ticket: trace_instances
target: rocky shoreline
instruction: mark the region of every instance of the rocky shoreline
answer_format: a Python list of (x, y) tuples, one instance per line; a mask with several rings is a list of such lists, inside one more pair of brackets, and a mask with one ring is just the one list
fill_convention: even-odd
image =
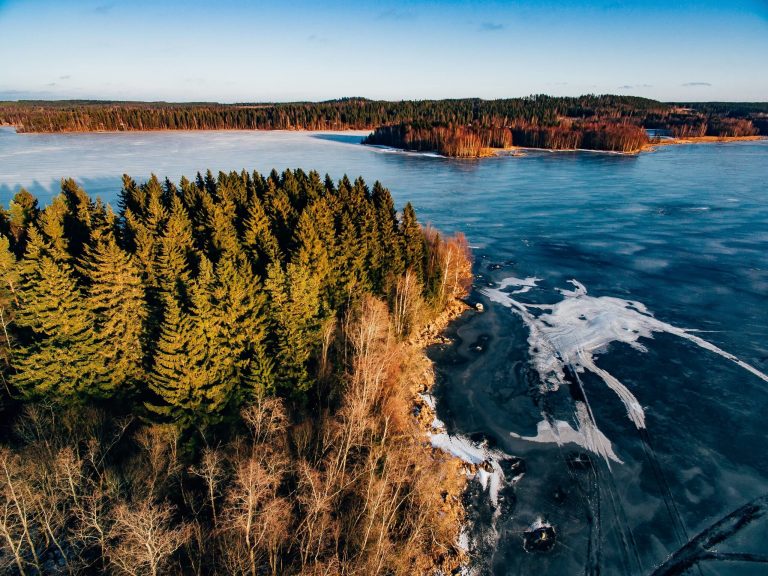
[[(444, 423), (437, 417), (436, 400), (432, 393), (435, 382), (433, 361), (429, 360), (428, 372), (423, 380), (411, 390), (413, 397), (413, 414), (425, 439), (421, 444), (428, 447), (434, 459), (449, 460), (455, 479), (447, 479), (440, 488), (444, 504), (443, 511), (455, 527), (456, 541), (456, 554), (439, 566), (437, 574), (473, 574), (470, 564), (472, 551), (478, 543), (472, 541), (471, 528), (468, 524), (467, 506), (471, 505), (470, 482), (479, 482), (478, 491), (487, 494), (488, 503), (494, 511), (494, 519), (504, 512), (507, 492), (525, 473), (525, 461), (493, 448), (485, 439), (449, 434)], [(450, 303), (444, 312), (435, 320), (426, 326), (410, 343), (423, 351), (430, 345), (450, 345), (454, 342), (442, 334), (450, 324), (469, 311), (483, 312), (481, 307), (472, 307), (462, 300), (456, 299)]]
[(468, 480), (464, 461), (448, 452), (431, 446), (429, 439), (434, 430), (433, 425), (438, 422), (434, 400), (431, 393), (435, 383), (434, 366), (432, 361), (426, 357), (426, 349), (430, 346), (450, 342), (442, 334), (449, 324), (472, 308), (458, 298), (451, 301), (439, 316), (422, 328), (420, 332), (409, 341), (410, 345), (419, 349), (426, 364), (422, 378), (416, 379), (411, 389), (412, 401), (412, 413), (421, 436), (416, 440), (421, 447), (428, 449), (432, 458), (450, 462), (449, 469), (454, 478), (445, 478), (440, 484), (443, 512), (455, 528), (456, 542), (454, 554), (446, 557), (437, 567), (438, 573), (450, 574), (465, 568), (469, 560), (467, 546), (461, 541), (466, 519), (464, 504), (464, 496)]

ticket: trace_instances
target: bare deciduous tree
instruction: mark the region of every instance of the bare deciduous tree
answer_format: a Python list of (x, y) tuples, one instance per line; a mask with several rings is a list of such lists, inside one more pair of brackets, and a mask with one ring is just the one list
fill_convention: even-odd
[(407, 338), (417, 326), (419, 317), (423, 307), (423, 300), (421, 294), (422, 288), (414, 271), (409, 269), (403, 276), (398, 279), (395, 289), (392, 305), (392, 319), (394, 328), (397, 335), (401, 338)]
[(108, 554), (113, 565), (123, 572), (132, 576), (157, 576), (167, 573), (173, 555), (189, 537), (189, 527), (185, 522), (174, 521), (174, 509), (167, 503), (153, 504), (148, 499), (131, 505), (122, 502), (115, 510), (115, 523), (111, 534), (114, 544)]
[(270, 437), (281, 434), (286, 430), (288, 423), (286, 412), (282, 402), (279, 398), (257, 397), (254, 402), (242, 411), (241, 415), (243, 419), (248, 426), (252, 436), (253, 443), (256, 445), (263, 443)]
[(278, 456), (271, 457), (267, 449), (266, 458), (259, 455), (250, 457), (239, 466), (225, 501), (223, 530), (228, 534), (227, 547), (222, 551), (230, 568), (236, 568), (237, 572), (250, 574), (256, 576), (261, 565), (265, 558), (269, 563), (273, 572), (276, 573), (280, 546), (287, 540), (291, 514), (288, 502), (277, 496), (277, 491), (282, 481), (285, 461)]
[(224, 477), (223, 458), (218, 450), (210, 448), (204, 448), (201, 458), (199, 466), (190, 467), (190, 473), (201, 478), (205, 483), (208, 495), (208, 501), (211, 511), (213, 522), (213, 530), (217, 529), (218, 525), (216, 502), (220, 492), (220, 485)]

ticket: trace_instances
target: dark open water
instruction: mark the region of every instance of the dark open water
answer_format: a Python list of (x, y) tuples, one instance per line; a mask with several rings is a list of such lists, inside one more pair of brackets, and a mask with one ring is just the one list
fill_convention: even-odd
[[(451, 329), (457, 344), (432, 351), (439, 367), (438, 410), (450, 433), (485, 438), (497, 451), (524, 459), (526, 475), (503, 490), (496, 509), (477, 483), (471, 496), (476, 569), (495, 574), (651, 574), (669, 555), (725, 515), (768, 492), (768, 384), (760, 376), (768, 372), (768, 142), (678, 146), (635, 157), (584, 153), (529, 153), (526, 157), (460, 161), (383, 151), (359, 146), (359, 135), (231, 132), (45, 135), (16, 135), (11, 129), (0, 129), (0, 202), (5, 205), (21, 184), (47, 202), (61, 177), (72, 176), (107, 201), (115, 198), (123, 171), (140, 180), (153, 172), (173, 179), (202, 170), (301, 168), (380, 180), (391, 189), (398, 205), (412, 201), (420, 217), (447, 232), (464, 231), (474, 249), (478, 277), (473, 298), (486, 304), (484, 314), (469, 314)], [(712, 550), (768, 555), (768, 519), (756, 519)], [(528, 553), (523, 550), (523, 533), (537, 518), (554, 525), (558, 538), (548, 553)], [(768, 574), (768, 564), (709, 560), (690, 570), (690, 574)], [(587, 465), (571, 461), (579, 453)]]

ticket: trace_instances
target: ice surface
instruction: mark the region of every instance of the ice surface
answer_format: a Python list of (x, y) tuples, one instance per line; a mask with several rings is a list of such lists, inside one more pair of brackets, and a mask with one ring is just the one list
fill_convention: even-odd
[(576, 416), (578, 423), (578, 430), (569, 423), (561, 420), (550, 420), (544, 415), (544, 419), (537, 424), (537, 435), (532, 437), (523, 436), (510, 432), (511, 437), (539, 443), (555, 443), (559, 445), (575, 444), (602, 456), (607, 459), (619, 463), (623, 463), (615, 453), (611, 443), (605, 436), (592, 422), (588, 415), (586, 406), (581, 402), (576, 402)]
[[(528, 340), (531, 362), (540, 376), (542, 393), (557, 390), (559, 386), (570, 382), (566, 375), (567, 368), (578, 374), (588, 371), (599, 377), (623, 402), (629, 418), (639, 430), (645, 427), (645, 413), (640, 403), (631, 391), (613, 375), (595, 364), (595, 355), (606, 351), (611, 343), (618, 342), (625, 343), (642, 352), (647, 350), (639, 340), (653, 338), (653, 333), (668, 333), (687, 340), (732, 362), (767, 382), (768, 376), (754, 367), (696, 335), (693, 330), (680, 328), (656, 319), (642, 303), (608, 296), (596, 297), (588, 295), (585, 285), (572, 279), (573, 290), (558, 290), (563, 298), (555, 304), (547, 305), (522, 302), (512, 297), (536, 286), (537, 279), (522, 279), (511, 277), (501, 281), (498, 287), (481, 289), (483, 293), (492, 301), (510, 308), (524, 320), (530, 331)], [(577, 402), (578, 430), (565, 422), (544, 420), (539, 425), (537, 436), (528, 439), (535, 441), (573, 442), (615, 461), (619, 461), (606, 438), (597, 428), (588, 413), (588, 406)]]

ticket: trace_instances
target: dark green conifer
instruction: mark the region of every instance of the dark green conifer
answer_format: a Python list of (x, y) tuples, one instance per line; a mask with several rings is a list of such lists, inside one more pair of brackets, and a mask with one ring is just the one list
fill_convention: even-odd
[(42, 232), (47, 249), (53, 258), (62, 262), (71, 260), (71, 256), (68, 249), (68, 242), (65, 231), (65, 220), (68, 214), (68, 208), (64, 196), (59, 193), (41, 214), (39, 218), (40, 230)]
[(402, 254), (402, 240), (398, 232), (398, 222), (393, 200), (390, 192), (377, 181), (374, 185), (371, 196), (376, 215), (378, 238), (377, 246), (381, 253), (381, 264), (377, 276), (377, 288), (383, 292), (388, 292), (388, 283), (404, 273), (404, 264)]
[(0, 317), (0, 378), (4, 378), (4, 373), (10, 364), (12, 344), (10, 323), (12, 323), (18, 301), (17, 293), (19, 282), (16, 258), (11, 251), (9, 238), (0, 233), (0, 280)]
[(39, 215), (38, 201), (26, 189), (22, 188), (15, 194), (14, 198), (10, 202), (8, 215), (10, 232), (10, 238), (12, 241), (12, 249), (17, 257), (22, 257), (26, 249), (27, 230), (32, 223), (36, 222)]
[(360, 245), (358, 229), (355, 225), (349, 212), (343, 211), (337, 224), (338, 236), (338, 247), (336, 267), (338, 272), (338, 287), (337, 304), (349, 299), (365, 287), (367, 278), (365, 267), (367, 253), (364, 246)]
[(76, 282), (71, 266), (55, 256), (58, 250), (31, 227), (21, 282), (23, 286), (16, 323), (24, 338), (19, 345), (19, 353), (14, 355), (14, 372), (11, 380), (26, 398), (45, 398), (58, 403), (68, 403), (93, 398), (105, 398), (111, 395), (109, 384), (104, 378), (103, 363), (98, 361), (99, 349), (94, 330), (94, 319), (84, 304), (84, 297)]
[(10, 215), (3, 205), (0, 205), (0, 235), (4, 236), (10, 239), (11, 235), (11, 228)]
[(284, 272), (278, 264), (273, 263), (269, 267), (265, 288), (270, 296), (269, 309), (276, 352), (277, 385), (288, 393), (300, 397), (310, 388), (313, 382), (310, 372), (309, 362), (319, 345), (319, 331), (322, 321), (320, 314), (320, 284), (307, 268), (291, 263)]
[(137, 185), (135, 181), (126, 174), (122, 175), (122, 187), (118, 199), (118, 207), (123, 211), (129, 210), (135, 214), (140, 213), (146, 204), (146, 199), (143, 191)]
[(220, 422), (233, 400), (237, 385), (236, 363), (228, 346), (222, 345), (220, 324), (221, 316), (216, 314), (210, 296), (213, 279), (212, 264), (206, 259), (202, 259), (200, 265), (200, 277), (190, 290), (190, 311), (185, 314), (173, 297), (166, 296), (165, 316), (157, 344), (153, 367), (150, 377), (150, 388), (158, 396), (159, 402), (146, 404), (148, 409), (171, 420), (181, 428), (200, 427)]
[(277, 241), (272, 232), (269, 219), (265, 211), (261, 200), (257, 196), (253, 196), (250, 201), (247, 219), (245, 224), (244, 241), (246, 249), (256, 270), (265, 273), (269, 263), (281, 261), (283, 257)]
[(403, 240), (403, 252), (404, 262), (406, 269), (412, 269), (417, 273), (420, 280), (424, 282), (425, 266), (426, 243), (423, 232), (417, 220), (416, 215), (411, 203), (407, 203), (404, 208), (400, 227)]
[(234, 371), (238, 386), (236, 393), (236, 401), (238, 405), (254, 397), (274, 392), (273, 364), (267, 349), (267, 326), (266, 294), (262, 288), (258, 278), (253, 276), (249, 266), (238, 258), (225, 252), (220, 259), (216, 268), (217, 281), (212, 291), (219, 332), (217, 346), (225, 351), (234, 364)]
[(220, 202), (212, 206), (212, 209), (209, 215), (209, 234), (212, 251), (216, 261), (222, 253), (227, 252), (233, 255), (241, 254), (241, 250), (237, 230), (234, 223), (235, 217), (235, 208), (232, 204)]
[(88, 195), (72, 178), (61, 180), (61, 194), (67, 209), (63, 219), (63, 225), (69, 253), (73, 258), (79, 258), (82, 254), (85, 247), (90, 241), (93, 223), (95, 205)]
[(337, 265), (336, 243), (333, 216), (325, 199), (321, 199), (308, 206), (300, 216), (296, 236), (297, 251), (294, 260), (297, 265), (308, 270), (317, 280), (321, 287), (321, 306), (324, 314), (332, 312), (336, 307), (339, 294), (340, 269)]
[(107, 387), (117, 396), (124, 396), (133, 392), (143, 377), (144, 352), (143, 348), (148, 312), (140, 268), (132, 256), (119, 247), (113, 235), (105, 234), (87, 256), (84, 268), (89, 282), (88, 304), (93, 315), (99, 347), (98, 360), (103, 363)]
[(173, 196), (170, 212), (162, 236), (159, 240), (159, 250), (154, 268), (157, 285), (160, 290), (184, 303), (186, 296), (186, 288), (191, 281), (193, 259), (195, 254), (192, 225), (186, 210), (178, 196)]

